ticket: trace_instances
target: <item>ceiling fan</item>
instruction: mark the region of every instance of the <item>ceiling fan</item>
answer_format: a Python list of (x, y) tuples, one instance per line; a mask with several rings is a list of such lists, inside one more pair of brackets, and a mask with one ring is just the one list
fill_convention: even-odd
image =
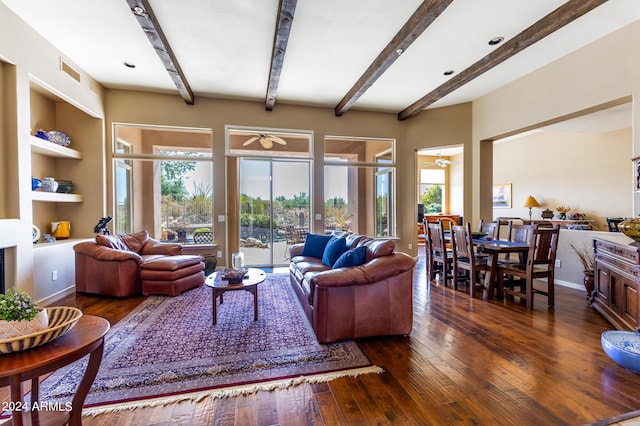
[(243, 143), (243, 146), (247, 146), (256, 141), (259, 141), (261, 145), (264, 149), (271, 149), (275, 143), (285, 146), (287, 145), (287, 142), (283, 139), (277, 136), (265, 133), (261, 133), (256, 136), (252, 137)]
[(458, 164), (461, 162), (457, 161), (453, 161), (443, 158), (442, 157), (440, 153), (438, 158), (434, 161), (436, 162), (425, 162), (424, 165), (436, 165), (443, 168), (453, 164)]

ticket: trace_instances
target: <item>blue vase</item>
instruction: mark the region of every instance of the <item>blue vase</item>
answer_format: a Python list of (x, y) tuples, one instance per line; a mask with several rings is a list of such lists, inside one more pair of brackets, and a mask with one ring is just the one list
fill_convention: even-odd
[(32, 191), (35, 190), (40, 189), (42, 186), (42, 181), (39, 179), (32, 177)]

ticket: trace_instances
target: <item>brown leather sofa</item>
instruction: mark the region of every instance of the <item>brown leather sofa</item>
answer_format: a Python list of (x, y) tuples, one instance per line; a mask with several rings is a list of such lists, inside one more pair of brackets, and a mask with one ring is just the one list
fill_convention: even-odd
[(416, 259), (404, 253), (396, 252), (394, 240), (376, 240), (360, 234), (351, 234), (346, 237), (346, 246), (348, 250), (360, 246), (366, 246), (365, 264), (334, 269), (323, 264), (321, 259), (301, 255), (305, 244), (295, 244), (290, 247), (290, 281), (316, 334), (318, 341), (323, 343), (355, 338), (384, 335), (407, 335), (411, 332), (413, 319), (412, 301), (413, 277)]
[(162, 294), (174, 296), (189, 289), (204, 285), (204, 263), (201, 256), (182, 255), (182, 244), (164, 243), (150, 238), (145, 230), (137, 233), (114, 235), (97, 235), (96, 240), (79, 243), (74, 246), (75, 262), (76, 292), (97, 294), (118, 297), (126, 297), (141, 294)]

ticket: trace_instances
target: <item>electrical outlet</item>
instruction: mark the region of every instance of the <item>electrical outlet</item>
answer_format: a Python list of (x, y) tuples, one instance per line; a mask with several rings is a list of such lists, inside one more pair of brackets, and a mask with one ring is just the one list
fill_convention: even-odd
[(53, 270), (55, 271), (52, 271), (51, 277), (52, 281), (58, 280), (57, 279), (58, 277), (57, 270)]
[(220, 258), (222, 257), (222, 251), (217, 251), (217, 257)]
[(555, 262), (555, 266), (556, 268), (560, 268), (561, 266), (561, 261), (560, 259), (556, 259)]
[(408, 249), (411, 250), (413, 245), (410, 243), (408, 245)]

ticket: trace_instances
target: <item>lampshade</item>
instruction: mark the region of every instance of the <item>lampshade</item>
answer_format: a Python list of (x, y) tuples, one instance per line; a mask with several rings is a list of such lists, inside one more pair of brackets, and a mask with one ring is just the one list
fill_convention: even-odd
[(540, 205), (538, 201), (532, 196), (531, 195), (527, 197), (522, 206), (523, 207), (531, 208), (534, 207), (540, 207)]

